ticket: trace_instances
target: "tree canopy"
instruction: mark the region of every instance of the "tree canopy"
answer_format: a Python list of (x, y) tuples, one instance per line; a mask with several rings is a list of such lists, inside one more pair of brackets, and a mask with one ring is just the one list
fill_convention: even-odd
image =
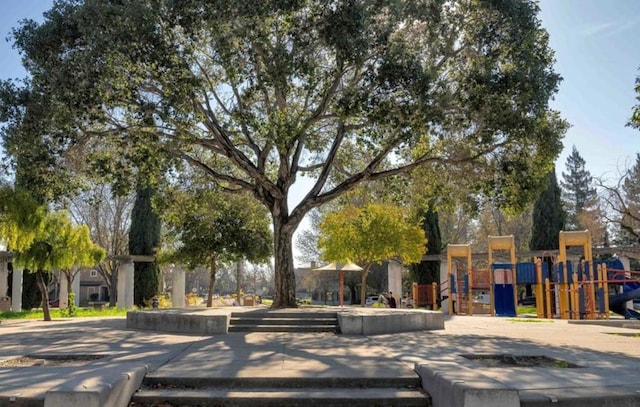
[[(295, 306), (295, 281), (293, 273), (292, 235), (306, 213), (362, 183), (408, 172), (424, 164), (452, 170), (469, 167), (485, 193), (498, 194), (506, 205), (530, 199), (560, 151), (564, 122), (547, 105), (561, 79), (553, 70), (554, 56), (537, 15), (539, 8), (535, 0), (446, 1), (442, 0), (275, 1), (220, 0), (215, 2), (159, 0), (59, 0), (46, 15), (43, 24), (25, 20), (12, 34), (29, 76), (23, 83), (5, 82), (0, 85), (0, 119), (7, 123), (3, 135), (6, 150), (13, 156), (38, 154), (38, 160), (30, 160), (43, 176), (64, 175), (65, 164), (79, 156), (89, 157), (94, 168), (121, 178), (159, 166), (164, 158), (180, 159), (205, 172), (223, 188), (247, 190), (268, 209), (273, 219), (276, 283), (275, 307)], [(296, 205), (290, 208), (290, 188), (302, 174), (313, 178), (314, 184)]]
[(269, 259), (273, 251), (273, 239), (269, 224), (268, 212), (247, 194), (224, 194), (217, 188), (200, 183), (186, 187), (177, 187), (166, 190), (161, 204), (165, 208), (164, 215), (169, 231), (177, 246), (168, 248), (164, 256), (165, 261), (182, 263), (192, 270), (199, 266), (210, 265), (210, 277), (207, 301), (207, 306), (211, 306), (216, 277), (217, 262), (230, 262), (245, 259), (251, 262), (263, 262)]
[(320, 226), (320, 234), (318, 242), (323, 258), (329, 261), (344, 262), (353, 261), (363, 267), (361, 287), (361, 305), (364, 305), (367, 286), (366, 280), (368, 272), (372, 265), (396, 258), (407, 264), (420, 262), (425, 251), (426, 240), (425, 233), (418, 221), (413, 222), (405, 208), (390, 205), (369, 204), (362, 207), (349, 206), (337, 211), (326, 214)]

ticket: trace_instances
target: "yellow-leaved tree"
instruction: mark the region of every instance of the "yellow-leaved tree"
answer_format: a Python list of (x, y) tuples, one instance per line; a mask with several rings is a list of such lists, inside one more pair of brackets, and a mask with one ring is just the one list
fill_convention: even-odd
[(328, 261), (344, 262), (353, 261), (362, 266), (361, 297), (361, 306), (365, 305), (368, 272), (374, 263), (380, 264), (386, 260), (397, 258), (405, 264), (416, 263), (420, 261), (425, 250), (426, 238), (418, 220), (411, 217), (409, 211), (402, 207), (385, 204), (368, 204), (361, 207), (347, 206), (340, 210), (326, 214), (321, 222), (318, 243), (323, 258)]
[(71, 290), (73, 280), (78, 271), (75, 267), (87, 267), (94, 266), (105, 258), (106, 251), (91, 241), (88, 227), (84, 225), (75, 225), (70, 221), (67, 212), (49, 212), (44, 219), (44, 227), (32, 243), (27, 249), (16, 252), (16, 262), (22, 266), (38, 273), (38, 285), (41, 292), (44, 318), (45, 322), (51, 320), (48, 303), (48, 291), (46, 282), (43, 277), (43, 273), (59, 270), (64, 271), (69, 289), (69, 305), (72, 306), (73, 294)]

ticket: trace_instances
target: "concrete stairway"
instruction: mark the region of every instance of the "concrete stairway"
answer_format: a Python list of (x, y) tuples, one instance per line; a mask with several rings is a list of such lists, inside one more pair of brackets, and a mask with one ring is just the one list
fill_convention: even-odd
[(152, 378), (145, 378), (142, 388), (133, 395), (130, 407), (175, 406), (275, 406), (281, 407), (302, 406), (368, 407), (372, 406), (431, 407), (431, 399), (421, 391), (419, 378), (352, 378), (348, 380), (341, 378), (301, 378), (212, 378), (208, 379), (204, 378), (174, 378), (159, 381)]
[(291, 312), (272, 312), (265, 311), (261, 312), (235, 312), (231, 314), (229, 332), (318, 332), (339, 333), (339, 329), (337, 317), (337, 313), (333, 312), (315, 312), (311, 313)]

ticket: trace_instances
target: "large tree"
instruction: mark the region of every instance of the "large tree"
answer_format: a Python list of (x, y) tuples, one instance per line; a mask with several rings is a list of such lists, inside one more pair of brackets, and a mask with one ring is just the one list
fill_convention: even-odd
[(584, 226), (580, 222), (580, 215), (594, 204), (597, 197), (596, 190), (593, 185), (593, 179), (590, 173), (586, 168), (586, 163), (575, 146), (573, 146), (571, 154), (567, 157), (566, 164), (566, 172), (562, 172), (562, 179), (560, 183), (563, 189), (563, 199), (567, 215), (567, 226), (572, 230), (576, 230)]
[[(117, 174), (130, 175), (123, 163), (129, 160), (139, 164), (174, 156), (201, 169), (227, 189), (248, 189), (269, 211), (273, 220), (276, 293), (274, 307), (296, 306), (291, 237), (307, 212), (332, 200), (361, 183), (408, 172), (422, 165), (440, 165), (449, 171), (469, 163), (478, 179), (484, 179), (486, 191), (500, 191), (505, 204), (528, 200), (559, 151), (564, 124), (547, 106), (561, 79), (553, 70), (553, 53), (548, 46), (548, 37), (537, 16), (539, 7), (534, 0), (497, 1), (356, 0), (347, 2), (275, 1), (255, 3), (244, 0), (206, 2), (161, 0), (60, 0), (46, 15), (42, 25), (28, 20), (12, 33), (30, 76), (24, 84), (4, 83), (5, 99), (24, 108), (4, 112), (13, 136), (6, 143), (17, 145), (33, 138), (43, 139), (51, 155), (108, 141), (120, 146), (115, 159), (100, 161)], [(294, 207), (289, 207), (291, 187), (301, 175), (311, 175), (314, 184)], [(37, 132), (22, 123), (24, 109), (39, 118)], [(34, 97), (11, 98), (17, 93)]]

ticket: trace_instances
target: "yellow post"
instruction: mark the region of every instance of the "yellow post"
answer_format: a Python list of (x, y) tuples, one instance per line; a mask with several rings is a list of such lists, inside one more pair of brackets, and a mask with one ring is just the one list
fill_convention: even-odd
[(544, 318), (544, 293), (542, 281), (542, 262), (541, 258), (536, 258), (535, 264), (536, 270), (536, 283), (535, 287), (536, 299), (536, 313), (538, 318)]
[(553, 317), (551, 309), (551, 290), (549, 278), (545, 278), (545, 288), (546, 294), (545, 298), (547, 314), (547, 318), (553, 318)]
[[(450, 286), (449, 291), (450, 291), (449, 300), (449, 315), (453, 314), (453, 287), (451, 286), (452, 266), (453, 257), (454, 258), (462, 257), (467, 259), (467, 268), (469, 275), (469, 291), (471, 291), (472, 278), (471, 273), (472, 263), (471, 248), (469, 244), (447, 244), (447, 257), (448, 277)], [(468, 295), (469, 306), (472, 314), (473, 305), (472, 301), (473, 301), (472, 295)], [(457, 277), (453, 280), (457, 280)], [(455, 295), (458, 295), (457, 291)]]
[[(559, 231), (559, 249), (558, 262), (563, 264), (563, 272), (564, 282), (560, 289), (560, 310), (562, 319), (569, 319), (572, 310), (569, 298), (569, 290), (567, 276), (567, 261), (566, 248), (569, 246), (583, 246), (585, 261), (592, 263), (591, 236), (589, 230), (585, 230), (583, 231)], [(576, 301), (573, 306), (578, 306)]]
[(412, 287), (413, 307), (416, 309), (419, 302), (418, 299), (419, 294), (418, 289), (418, 283), (414, 282), (413, 284), (412, 282)]
[(571, 319), (580, 319), (580, 285), (578, 282), (578, 273), (573, 272), (573, 283), (572, 285), (573, 289), (571, 295), (571, 310), (573, 311), (571, 315)]

